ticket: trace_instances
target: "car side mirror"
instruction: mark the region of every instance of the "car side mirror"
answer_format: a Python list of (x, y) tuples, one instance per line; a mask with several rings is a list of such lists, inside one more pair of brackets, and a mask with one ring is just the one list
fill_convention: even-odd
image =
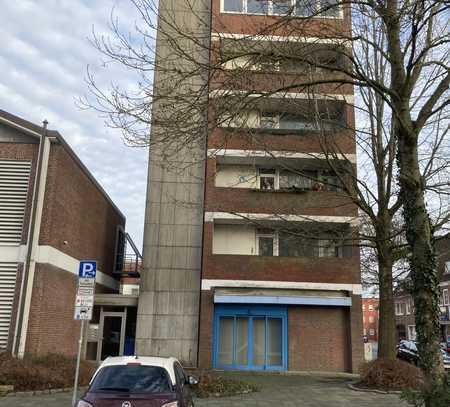
[(200, 382), (199, 381), (196, 377), (192, 376), (188, 376), (187, 379), (187, 383), (190, 385), (196, 385)]

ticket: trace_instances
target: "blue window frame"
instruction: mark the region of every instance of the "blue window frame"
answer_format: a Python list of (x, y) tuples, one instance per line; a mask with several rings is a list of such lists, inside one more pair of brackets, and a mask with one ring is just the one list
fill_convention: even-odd
[(213, 353), (213, 364), (214, 368), (244, 370), (287, 370), (287, 308), (282, 306), (264, 306), (246, 305), (240, 306), (223, 304), (215, 306)]

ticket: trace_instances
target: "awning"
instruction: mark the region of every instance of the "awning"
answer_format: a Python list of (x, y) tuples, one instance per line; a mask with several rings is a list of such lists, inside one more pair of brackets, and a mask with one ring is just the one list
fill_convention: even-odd
[(352, 301), (351, 297), (339, 297), (306, 295), (256, 295), (234, 294), (226, 294), (219, 291), (214, 293), (214, 303), (227, 304), (256, 304), (289, 305), (301, 305), (324, 306), (352, 306)]

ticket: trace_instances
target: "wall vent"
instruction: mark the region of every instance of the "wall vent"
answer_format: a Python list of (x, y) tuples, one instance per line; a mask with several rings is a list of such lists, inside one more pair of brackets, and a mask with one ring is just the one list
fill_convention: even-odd
[(21, 243), (22, 231), (26, 206), (31, 167), (31, 161), (7, 160), (0, 160), (0, 245), (17, 245)]
[(10, 263), (0, 262), (0, 349), (6, 349), (11, 321), (12, 310), (14, 298), (18, 264), (16, 263)]

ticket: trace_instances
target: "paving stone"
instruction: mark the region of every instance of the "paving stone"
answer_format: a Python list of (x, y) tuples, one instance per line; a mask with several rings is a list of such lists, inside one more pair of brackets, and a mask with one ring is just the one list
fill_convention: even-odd
[[(407, 407), (406, 403), (402, 402), (397, 395), (355, 392), (347, 388), (347, 380), (338, 378), (333, 380), (315, 376), (293, 376), (271, 375), (229, 374), (229, 376), (257, 384), (260, 388), (259, 392), (240, 396), (212, 399), (198, 399), (195, 403), (196, 407), (324, 407)], [(71, 393), (50, 394), (29, 396), (17, 396), (0, 398), (0, 407), (71, 407)]]

